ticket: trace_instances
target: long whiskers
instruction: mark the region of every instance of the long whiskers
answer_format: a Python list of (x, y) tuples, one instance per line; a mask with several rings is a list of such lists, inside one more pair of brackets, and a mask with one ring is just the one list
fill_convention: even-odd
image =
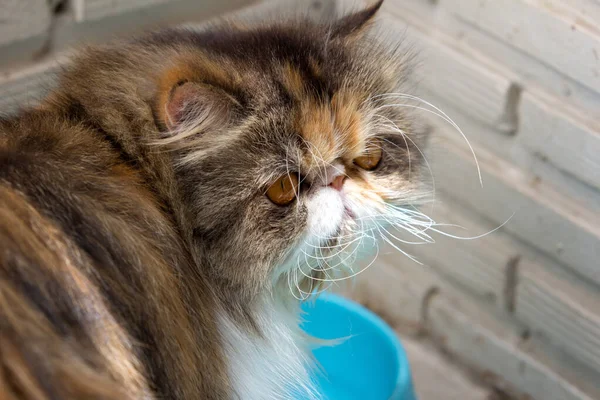
[[(448, 232), (444, 228), (452, 227), (466, 229), (459, 225), (436, 222), (433, 218), (410, 206), (399, 206), (386, 203), (382, 203), (384, 208), (379, 212), (359, 217), (355, 220), (361, 227), (352, 233), (347, 241), (342, 241), (332, 246), (324, 246), (305, 244), (310, 248), (314, 249), (316, 254), (310, 254), (303, 249), (297, 260), (298, 266), (293, 272), (293, 287), (290, 282), (290, 289), (295, 288), (294, 297), (305, 300), (312, 295), (328, 289), (331, 285), (357, 276), (368, 269), (376, 260), (379, 250), (378, 238), (382, 240), (400, 253), (416, 263), (422, 265), (420, 261), (400, 246), (406, 244), (411, 245), (436, 243), (433, 234), (437, 234), (458, 240), (473, 240), (482, 238), (500, 229), (509, 222), (512, 217), (494, 229), (476, 236), (461, 236)], [(357, 271), (353, 271), (352, 265), (359, 251), (369, 242), (375, 250), (376, 255), (366, 266)], [(301, 288), (299, 283), (300, 279), (305, 279), (316, 283), (310, 285), (311, 289), (318, 288), (307, 292)], [(399, 236), (400, 232), (407, 234), (418, 240), (408, 240)], [(323, 283), (330, 283), (327, 287), (323, 288)], [(321, 273), (324, 277), (319, 274), (315, 276), (313, 272)], [(325, 256), (322, 251), (329, 251)]]
[(479, 163), (473, 147), (467, 137), (462, 130), (443, 110), (429, 102), (419, 97), (413, 95), (402, 93), (387, 93), (385, 94), (377, 95), (370, 98), (372, 100), (379, 98), (397, 98), (417, 101), (431, 108), (422, 107), (414, 105), (401, 103), (399, 104), (384, 104), (377, 107), (376, 111), (387, 108), (398, 107), (417, 109), (430, 113), (439, 117), (448, 123), (460, 134), (467, 144), (470, 150), (475, 162), (481, 187), (483, 183), (482, 175)]
[[(388, 100), (387, 102), (381, 101), (371, 111), (372, 120), (369, 129), (399, 134), (404, 142), (406, 148), (401, 148), (398, 143), (385, 137), (381, 142), (405, 151), (408, 157), (409, 182), (413, 166), (413, 160), (410, 151), (417, 149), (431, 177), (432, 187), (431, 200), (424, 198), (428, 194), (423, 191), (413, 192), (410, 188), (404, 193), (385, 193), (385, 189), (364, 194), (369, 201), (373, 201), (370, 213), (361, 213), (345, 226), (345, 234), (341, 236), (312, 239), (305, 242), (297, 257), (297, 267), (288, 272), (288, 284), (295, 298), (304, 300), (313, 295), (322, 292), (338, 282), (353, 278), (364, 272), (374, 264), (380, 252), (380, 242), (385, 243), (417, 264), (423, 264), (405, 249), (406, 245), (433, 244), (437, 235), (460, 240), (473, 240), (482, 238), (497, 231), (509, 222), (512, 216), (503, 223), (490, 231), (474, 236), (462, 236), (454, 233), (447, 228), (466, 229), (458, 225), (437, 222), (432, 216), (435, 202), (436, 188), (435, 179), (432, 168), (424, 153), (414, 140), (390, 118), (384, 110), (409, 108), (431, 113), (451, 125), (461, 136), (467, 144), (474, 159), (480, 184), (483, 186), (482, 172), (474, 148), (460, 127), (443, 111), (432, 103), (413, 95), (401, 93), (388, 93), (370, 97), (364, 101)], [(374, 256), (367, 265), (357, 270), (353, 269), (352, 264), (364, 250), (374, 251)], [(326, 165), (319, 151), (307, 143), (308, 151), (320, 173), (325, 172), (321, 167)], [(430, 200), (433, 205), (429, 215), (420, 211), (414, 204), (422, 205)]]

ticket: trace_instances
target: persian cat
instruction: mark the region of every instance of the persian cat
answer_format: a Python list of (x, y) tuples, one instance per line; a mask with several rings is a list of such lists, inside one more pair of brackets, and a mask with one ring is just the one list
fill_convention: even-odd
[(374, 248), (388, 225), (411, 218), (422, 188), (418, 136), (406, 109), (397, 105), (406, 95), (398, 94), (408, 69), (406, 52), (377, 40), (369, 29), (380, 2), (327, 24), (300, 20), (256, 24), (222, 23), (205, 30), (170, 29), (121, 43), (85, 49), (61, 72), (57, 88), (38, 106), (0, 120), (0, 398), (36, 400), (65, 399), (286, 399), (302, 392), (305, 397), (319, 398), (309, 379), (311, 340), (300, 331), (300, 303), (329, 285), (359, 273), (352, 260)]

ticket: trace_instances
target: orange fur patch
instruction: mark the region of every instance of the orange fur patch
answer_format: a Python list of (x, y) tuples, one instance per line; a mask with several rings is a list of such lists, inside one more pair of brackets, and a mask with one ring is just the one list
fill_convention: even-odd
[(296, 122), (298, 126), (298, 130), (303, 139), (309, 144), (311, 151), (314, 155), (309, 159), (316, 158), (312, 163), (317, 162), (322, 166), (323, 163), (331, 163), (340, 156), (333, 120), (332, 110), (328, 104), (318, 103), (311, 99), (307, 101), (302, 102)]
[(342, 159), (347, 163), (351, 163), (353, 159), (364, 152), (366, 141), (364, 116), (360, 111), (360, 106), (364, 100), (352, 92), (339, 92), (334, 95), (332, 101), (328, 104), (319, 102), (310, 98), (303, 99), (296, 118), (298, 131), (302, 137), (310, 146), (310, 150), (307, 156), (307, 163), (312, 166), (318, 161), (321, 167), (323, 163), (331, 163), (337, 159)]
[(305, 84), (300, 72), (293, 66), (288, 63), (283, 66), (282, 73), (283, 83), (287, 90), (291, 93), (297, 98), (301, 98), (305, 93)]
[(346, 150), (345, 156), (352, 159), (359, 155), (364, 151), (365, 141), (365, 134), (364, 117), (359, 109), (364, 100), (353, 93), (346, 91), (335, 93), (332, 100), (332, 107), (335, 118), (335, 125), (341, 140), (343, 148)]
[(316, 77), (321, 77), (322, 75), (322, 67), (318, 63), (313, 57), (309, 57), (308, 64), (310, 68), (312, 74)]
[(242, 79), (237, 72), (226, 69), (223, 64), (215, 60), (195, 54), (181, 57), (173, 63), (171, 67), (166, 69), (159, 77), (156, 110), (159, 120), (166, 125), (167, 118), (166, 111), (166, 106), (170, 98), (173, 88), (179, 83), (187, 81), (196, 82), (205, 82), (212, 83), (221, 87), (233, 87), (239, 85)]

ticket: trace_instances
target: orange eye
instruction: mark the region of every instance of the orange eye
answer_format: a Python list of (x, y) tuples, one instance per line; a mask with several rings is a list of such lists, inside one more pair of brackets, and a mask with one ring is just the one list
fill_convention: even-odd
[(284, 206), (290, 204), (295, 198), (298, 191), (299, 181), (297, 175), (293, 174), (288, 174), (290, 175), (285, 175), (276, 180), (269, 188), (266, 193), (268, 198), (274, 203), (278, 205)]
[(375, 169), (379, 163), (382, 157), (382, 150), (380, 142), (377, 140), (373, 140), (368, 144), (364, 155), (358, 157), (353, 160), (354, 164), (367, 171)]

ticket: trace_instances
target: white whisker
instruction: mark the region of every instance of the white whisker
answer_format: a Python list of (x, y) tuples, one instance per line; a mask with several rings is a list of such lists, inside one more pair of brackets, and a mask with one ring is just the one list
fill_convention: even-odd
[(404, 107), (418, 109), (431, 113), (441, 118), (447, 122), (457, 130), (468, 145), (474, 159), (477, 169), (480, 184), (483, 188), (483, 183), (482, 174), (476, 154), (470, 142), (460, 127), (441, 109), (429, 102), (416, 96), (402, 93), (388, 93), (385, 94), (374, 96), (373, 99), (380, 98), (403, 98), (418, 101), (434, 109), (434, 111), (424, 107), (421, 107), (408, 104), (385, 104), (377, 107), (377, 110), (392, 107)]

